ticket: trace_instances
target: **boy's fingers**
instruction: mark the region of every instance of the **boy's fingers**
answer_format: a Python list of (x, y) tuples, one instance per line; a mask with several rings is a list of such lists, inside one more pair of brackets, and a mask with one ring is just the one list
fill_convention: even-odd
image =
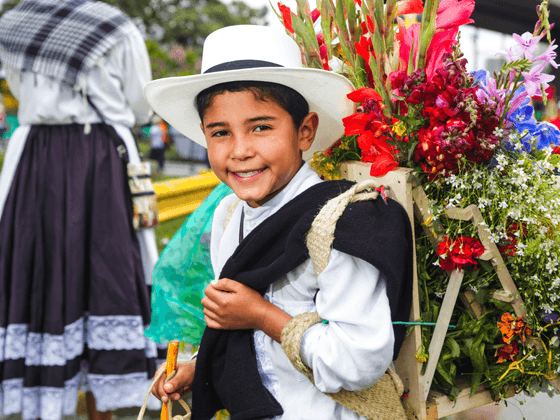
[(236, 290), (237, 288), (236, 289), (237, 282), (233, 280), (227, 278), (223, 278), (218, 281), (220, 282), (212, 283), (211, 283), (216, 289), (228, 292), (232, 292)]

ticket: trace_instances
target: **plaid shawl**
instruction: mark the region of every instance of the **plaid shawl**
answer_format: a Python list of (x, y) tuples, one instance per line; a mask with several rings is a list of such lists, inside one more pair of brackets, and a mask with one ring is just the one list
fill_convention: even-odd
[(87, 74), (101, 56), (105, 54), (126, 34), (136, 29), (132, 21), (123, 13), (117, 9), (104, 3), (87, 0), (24, 0), (17, 6), (3, 15), (0, 20), (0, 59), (8, 66), (19, 71), (30, 71), (50, 77), (74, 87), (80, 74)]

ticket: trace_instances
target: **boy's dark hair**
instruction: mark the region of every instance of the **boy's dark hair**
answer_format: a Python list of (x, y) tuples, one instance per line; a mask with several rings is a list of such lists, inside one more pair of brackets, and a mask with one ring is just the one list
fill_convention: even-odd
[(208, 88), (199, 93), (196, 98), (195, 104), (201, 120), (203, 122), (203, 115), (212, 102), (214, 97), (225, 92), (237, 92), (250, 91), (257, 100), (265, 101), (269, 99), (275, 102), (290, 114), (296, 128), (299, 128), (304, 118), (309, 112), (309, 105), (302, 95), (293, 89), (283, 85), (271, 82), (247, 81), (235, 81), (215, 85)]

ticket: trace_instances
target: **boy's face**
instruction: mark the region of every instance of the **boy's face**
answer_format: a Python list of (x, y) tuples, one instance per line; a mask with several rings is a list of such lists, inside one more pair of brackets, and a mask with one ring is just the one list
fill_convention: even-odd
[(206, 138), (210, 164), (217, 177), (231, 188), (239, 198), (245, 201), (252, 207), (261, 206), (272, 198), (286, 186), (302, 165), (302, 152), (309, 149), (314, 139), (319, 119), (315, 113), (308, 114), (299, 128), (295, 128), (291, 115), (273, 100), (258, 100), (250, 90), (241, 92), (225, 92), (216, 96), (204, 114), (201, 126)]

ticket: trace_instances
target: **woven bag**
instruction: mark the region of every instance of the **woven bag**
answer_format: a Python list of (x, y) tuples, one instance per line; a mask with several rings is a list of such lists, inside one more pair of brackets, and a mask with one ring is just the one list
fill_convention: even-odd
[(158, 211), (157, 196), (150, 175), (150, 164), (147, 162), (139, 163), (128, 163), (127, 166), (128, 181), (132, 197), (133, 209), (133, 225), (136, 231), (144, 228), (155, 227), (159, 224), (158, 219)]
[[(403, 393), (403, 384), (393, 368), (389, 367), (384, 375), (372, 387), (354, 392), (343, 389), (336, 393), (324, 393), (336, 402), (365, 417), (370, 420), (407, 420), (400, 398)], [(374, 181), (368, 180), (355, 185), (344, 193), (330, 200), (321, 210), (314, 220), (307, 236), (307, 247), (317, 276), (326, 268), (330, 254), (336, 223), (349, 203), (359, 201), (372, 200), (377, 198), (379, 189)], [(317, 313), (304, 313), (293, 318), (284, 327), (281, 334), (281, 345), (294, 367), (303, 374), (314, 384), (313, 371), (303, 363), (300, 356), (300, 345), (304, 332), (313, 325), (323, 321)]]

